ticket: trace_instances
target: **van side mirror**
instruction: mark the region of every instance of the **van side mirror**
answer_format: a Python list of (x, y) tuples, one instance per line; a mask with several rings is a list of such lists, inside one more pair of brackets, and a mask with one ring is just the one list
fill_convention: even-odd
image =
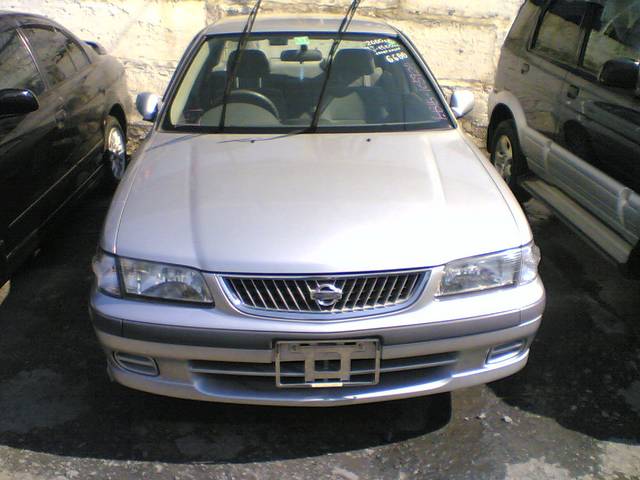
[(12, 89), (4, 89), (0, 91), (0, 115), (24, 115), (36, 111), (39, 107), (39, 103), (36, 96), (30, 90)]
[(160, 100), (161, 100), (159, 96), (155, 94), (147, 92), (139, 94), (136, 99), (136, 107), (138, 111), (142, 116), (143, 120), (151, 122), (154, 122), (157, 116), (159, 108)]
[(475, 100), (474, 95), (472, 92), (465, 90), (455, 90), (452, 95), (450, 102), (450, 106), (456, 118), (461, 118), (465, 116), (471, 112), (474, 108), (475, 104)]
[(607, 61), (602, 67), (599, 74), (599, 81), (604, 85), (611, 87), (635, 90), (640, 88), (640, 61), (635, 60), (628, 58), (617, 58)]

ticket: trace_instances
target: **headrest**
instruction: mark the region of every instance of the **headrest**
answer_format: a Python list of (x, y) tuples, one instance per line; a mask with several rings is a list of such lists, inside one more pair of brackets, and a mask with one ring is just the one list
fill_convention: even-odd
[(343, 49), (337, 52), (333, 62), (332, 70), (335, 75), (351, 81), (365, 76), (372, 75), (375, 70), (375, 63), (373, 51), (366, 49), (353, 49)]
[[(241, 61), (237, 71), (237, 76), (244, 78), (255, 78), (265, 76), (270, 73), (270, 65), (266, 55), (262, 50), (248, 49), (243, 52), (241, 56)], [(227, 63), (227, 72), (231, 72), (236, 60), (237, 52), (233, 51), (229, 56)]]

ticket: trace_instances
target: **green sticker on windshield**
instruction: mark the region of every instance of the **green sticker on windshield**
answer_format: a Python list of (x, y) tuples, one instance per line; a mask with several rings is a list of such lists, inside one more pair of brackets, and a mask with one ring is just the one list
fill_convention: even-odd
[(310, 44), (310, 40), (308, 36), (305, 36), (301, 37), (294, 37), (295, 44), (299, 46), (309, 45)]

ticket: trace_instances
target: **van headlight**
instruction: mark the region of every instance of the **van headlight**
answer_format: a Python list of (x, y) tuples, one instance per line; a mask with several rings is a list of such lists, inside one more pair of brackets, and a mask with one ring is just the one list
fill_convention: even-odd
[[(101, 251), (94, 259), (94, 268), (98, 289), (106, 293), (119, 296), (123, 293), (130, 296), (152, 299), (213, 305), (213, 299), (201, 272), (190, 268), (125, 258), (117, 258)], [(119, 291), (121, 284), (124, 292)], [(119, 270), (116, 266), (119, 262)]]
[(538, 275), (538, 267), (540, 260), (540, 249), (533, 243), (524, 247), (493, 254), (453, 261), (445, 265), (437, 296), (447, 296), (482, 291), (492, 289), (526, 284), (535, 280)]

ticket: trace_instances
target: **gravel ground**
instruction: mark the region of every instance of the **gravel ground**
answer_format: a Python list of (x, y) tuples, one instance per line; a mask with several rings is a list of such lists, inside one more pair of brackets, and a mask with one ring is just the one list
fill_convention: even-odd
[(561, 479), (640, 478), (640, 282), (627, 280), (538, 204), (531, 201), (526, 207), (544, 256), (541, 270), (548, 292), (548, 308), (527, 369), (509, 379), (439, 397), (382, 404), (324, 410), (232, 406), (182, 401), (133, 392), (108, 382), (103, 359), (87, 317), (87, 298), (91, 280), (90, 261), (109, 199), (104, 193), (94, 192), (73, 209), (37, 255), (14, 276), (10, 293), (0, 311), (0, 480), (116, 478), (121, 479), (267, 479), (300, 478), (353, 480), (383, 478)]

